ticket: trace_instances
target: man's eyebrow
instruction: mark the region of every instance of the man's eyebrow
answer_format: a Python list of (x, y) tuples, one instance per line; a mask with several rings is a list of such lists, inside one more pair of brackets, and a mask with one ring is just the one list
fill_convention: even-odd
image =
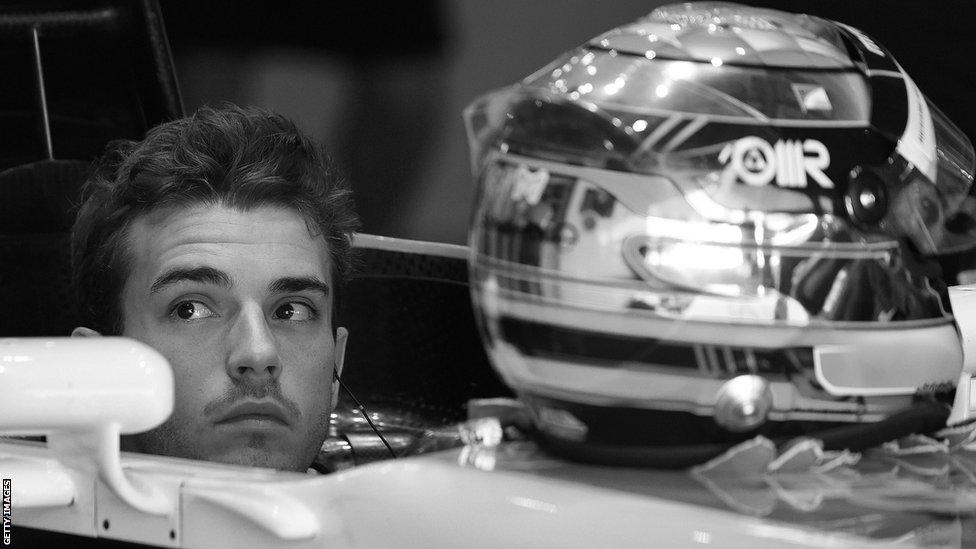
[(318, 278), (313, 276), (306, 277), (284, 277), (275, 280), (268, 285), (268, 291), (270, 294), (287, 293), (296, 293), (306, 291), (316, 291), (321, 293), (326, 297), (330, 295), (330, 286)]
[(193, 268), (175, 268), (155, 279), (150, 289), (150, 294), (154, 294), (159, 292), (171, 285), (183, 282), (190, 282), (207, 283), (229, 288), (232, 285), (231, 278), (224, 272), (211, 267), (195, 267)]

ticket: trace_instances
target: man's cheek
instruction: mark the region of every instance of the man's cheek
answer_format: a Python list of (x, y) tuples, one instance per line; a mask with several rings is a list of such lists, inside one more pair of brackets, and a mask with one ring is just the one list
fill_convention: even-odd
[(226, 360), (225, 349), (218, 331), (206, 326), (193, 327), (164, 325), (161, 329), (148, 338), (147, 343), (161, 353), (169, 362), (176, 376), (196, 377), (212, 375), (216, 372), (223, 372)]
[(202, 419), (204, 407), (210, 402), (218, 399), (228, 388), (230, 381), (219, 355), (189, 346), (181, 349), (177, 352), (163, 352), (173, 370), (175, 394), (174, 415), (191, 416)]
[(321, 346), (317, 349), (313, 348), (310, 354), (306, 348), (303, 352), (288, 353), (282, 357), (283, 371), (278, 381), (285, 396), (298, 404), (302, 410), (303, 420), (308, 421), (312, 417), (320, 415), (328, 407), (331, 396), (331, 374), (333, 366), (332, 359), (325, 346)]
[(283, 374), (279, 379), (279, 383), (285, 396), (298, 402), (305, 408), (315, 405), (331, 397), (331, 369), (320, 365), (306, 366), (302, 372), (298, 372), (296, 367), (291, 368), (294, 375)]
[(283, 365), (283, 376), (295, 377), (305, 380), (316, 380), (320, 376), (330, 377), (334, 362), (334, 345), (330, 337), (323, 337), (292, 338), (278, 338), (278, 345), (279, 357)]

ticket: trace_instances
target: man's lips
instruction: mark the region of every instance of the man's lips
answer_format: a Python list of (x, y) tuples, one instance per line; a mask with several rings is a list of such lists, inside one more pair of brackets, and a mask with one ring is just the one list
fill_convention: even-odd
[(287, 426), (291, 425), (284, 407), (273, 401), (246, 401), (234, 404), (214, 422), (218, 425), (224, 425), (247, 421), (262, 421)]

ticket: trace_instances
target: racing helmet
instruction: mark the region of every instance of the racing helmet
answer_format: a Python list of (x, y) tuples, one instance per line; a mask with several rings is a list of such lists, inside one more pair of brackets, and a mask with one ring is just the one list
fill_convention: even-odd
[(944, 426), (951, 393), (962, 369), (962, 346), (947, 296), (966, 251), (976, 246), (976, 204), (971, 194), (975, 153), (969, 140), (928, 100), (884, 46), (856, 29), (823, 18), (710, 1), (669, 5), (584, 43), (517, 84), (482, 96), (464, 110), (478, 195), (471, 222), (469, 267), (473, 300), (492, 365), (527, 406), (542, 445), (574, 459), (630, 465), (681, 466), (705, 460), (757, 434), (780, 441), (815, 432), (829, 448), (864, 448), (893, 437), (892, 425), (914, 431)]

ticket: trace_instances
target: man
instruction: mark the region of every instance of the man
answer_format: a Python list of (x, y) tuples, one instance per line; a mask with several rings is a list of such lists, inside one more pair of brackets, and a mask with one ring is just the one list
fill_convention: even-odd
[(82, 317), (88, 326), (74, 329), (74, 336), (121, 335), (145, 342), (163, 354), (173, 367), (176, 390), (174, 412), (164, 424), (149, 432), (123, 438), (124, 450), (298, 471), (308, 468), (324, 440), (338, 387), (333, 380), (341, 368), (347, 333), (333, 325), (338, 288), (348, 269), (350, 237), (358, 225), (347, 186), (313, 145), (292, 123), (270, 112), (228, 106), (202, 109), (190, 116), (153, 128), (142, 142), (118, 142), (104, 157), (83, 189), (83, 200), (72, 233), (72, 264)]

